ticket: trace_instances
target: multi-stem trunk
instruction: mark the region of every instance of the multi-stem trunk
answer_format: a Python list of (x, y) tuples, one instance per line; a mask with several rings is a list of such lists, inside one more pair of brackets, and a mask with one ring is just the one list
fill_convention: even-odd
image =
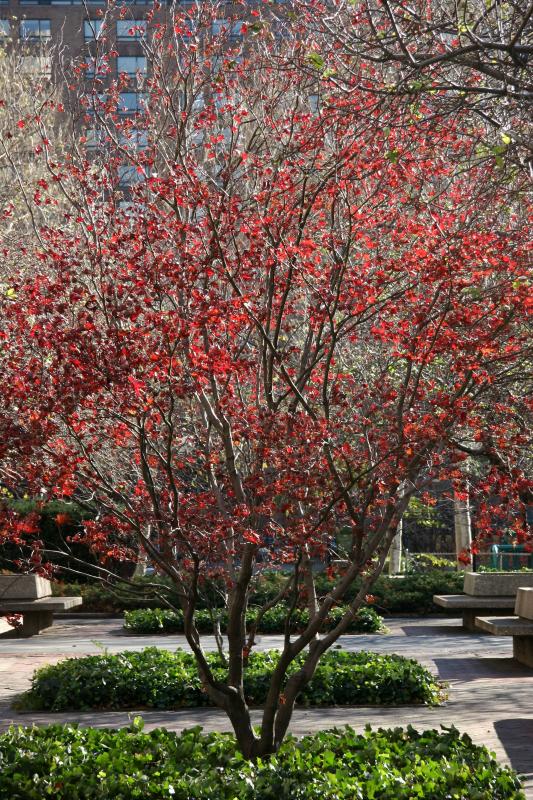
[[(360, 572), (361, 565), (353, 562), (342, 579), (321, 603), (316, 602), (315, 612), (305, 630), (292, 641), (287, 633), (277, 666), (272, 673), (263, 712), (260, 736), (254, 735), (249, 709), (245, 701), (243, 683), (228, 704), (227, 711), (233, 726), (240, 749), (247, 758), (263, 757), (276, 753), (286, 736), (298, 697), (312, 679), (321, 657), (338, 639), (346, 630), (364, 601), (366, 595), (381, 572), (389, 549), (396, 532), (397, 523), (403, 512), (406, 501), (403, 497), (398, 514), (391, 512), (385, 522), (374, 568), (364, 578), (356, 596), (341, 619), (333, 629), (320, 637), (319, 633), (332, 607), (342, 599), (348, 587)], [(300, 654), (303, 660), (298, 670), (287, 677), (289, 668)], [(240, 646), (245, 646), (243, 638)]]

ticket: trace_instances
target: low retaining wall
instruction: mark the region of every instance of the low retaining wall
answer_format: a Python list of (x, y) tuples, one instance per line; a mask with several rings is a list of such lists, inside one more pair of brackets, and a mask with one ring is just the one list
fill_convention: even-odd
[(521, 587), (533, 588), (533, 573), (521, 572), (511, 573), (507, 572), (485, 573), (477, 573), (469, 572), (465, 574), (464, 583), (464, 590), (465, 594), (473, 596), (516, 596), (517, 590)]

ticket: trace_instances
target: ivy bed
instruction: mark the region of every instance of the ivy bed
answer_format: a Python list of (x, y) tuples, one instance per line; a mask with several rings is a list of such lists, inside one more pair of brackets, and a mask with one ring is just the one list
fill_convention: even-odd
[[(148, 609), (126, 611), (124, 617), (124, 628), (130, 633), (141, 634), (184, 633), (183, 612), (164, 609)], [(351, 633), (374, 633), (387, 631), (383, 619), (373, 608), (366, 606), (359, 609), (346, 632)], [(281, 604), (265, 612), (258, 625), (258, 632), (262, 634), (280, 634), (284, 633), (288, 609)], [(206, 609), (198, 609), (195, 614), (195, 624), (200, 633), (213, 633), (214, 614)], [(309, 615), (307, 609), (296, 608), (292, 611), (290, 630), (295, 632), (309, 624)], [(323, 630), (329, 630), (337, 624), (346, 611), (346, 607), (341, 606), (331, 609)], [(247, 614), (248, 627), (256, 621), (258, 610), (250, 607)], [(219, 623), (224, 632), (227, 624), (227, 611), (220, 611)]]
[(320, 733), (297, 740), (288, 736), (275, 758), (250, 763), (237, 750), (230, 734), (203, 734), (198, 727), (177, 735), (161, 728), (145, 733), (138, 717), (129, 728), (120, 730), (82, 728), (56, 725), (42, 728), (12, 728), (0, 736), (0, 796), (14, 800), (42, 800), (48, 796), (58, 800), (197, 800), (381, 800), (525, 800), (519, 780), (510, 769), (500, 766), (486, 748), (474, 745), (469, 737), (453, 729), (418, 732), (412, 728), (367, 730), (361, 735), (349, 727)]
[[(193, 655), (180, 649), (174, 652), (152, 647), (139, 651), (127, 651), (117, 654), (102, 654), (70, 659), (40, 668), (33, 676), (31, 689), (19, 698), (17, 707), (23, 710), (43, 710), (56, 711), (102, 709), (139, 709), (143, 708), (172, 709), (210, 705), (210, 701), (200, 682)], [(311, 682), (299, 697), (299, 704), (305, 706), (438, 704), (444, 696), (443, 687), (429, 671), (415, 660), (396, 655), (383, 655), (366, 651), (352, 652), (333, 650), (324, 655)], [(245, 694), (250, 705), (259, 706), (264, 702), (271, 674), (279, 656), (278, 651), (252, 652), (245, 673)], [(222, 677), (225, 669), (216, 653), (206, 656), (214, 669)], [(299, 668), (296, 659), (289, 674)]]

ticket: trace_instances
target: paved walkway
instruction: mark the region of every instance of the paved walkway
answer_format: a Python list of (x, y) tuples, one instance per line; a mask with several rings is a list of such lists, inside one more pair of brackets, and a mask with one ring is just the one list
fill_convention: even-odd
[[(369, 649), (384, 653), (396, 653), (416, 658), (449, 683), (449, 699), (444, 706), (434, 709), (416, 707), (304, 709), (296, 710), (291, 727), (293, 734), (304, 734), (336, 725), (349, 724), (361, 730), (368, 722), (375, 726), (393, 726), (410, 724), (422, 728), (454, 725), (494, 751), (500, 761), (511, 764), (524, 778), (527, 799), (533, 800), (533, 671), (513, 661), (511, 638), (463, 633), (458, 620), (445, 618), (396, 618), (388, 622), (390, 635), (345, 636), (341, 640), (342, 647), (349, 650)], [(63, 620), (37, 637), (25, 640), (8, 640), (0, 638), (0, 730), (12, 723), (22, 724), (76, 721), (86, 725), (117, 727), (127, 725), (135, 712), (100, 712), (57, 714), (17, 714), (9, 708), (14, 695), (28, 688), (33, 670), (41, 664), (55, 662), (65, 657), (97, 652), (105, 648), (110, 652), (156, 645), (172, 649), (178, 646), (187, 647), (183, 637), (136, 637), (124, 634), (119, 620)], [(162, 726), (176, 731), (198, 724), (209, 730), (230, 730), (225, 715), (215, 709), (204, 708), (171, 712), (141, 711), (147, 728)], [(259, 647), (264, 650), (280, 645), (280, 636), (261, 637)], [(207, 639), (206, 647), (213, 647), (214, 641)]]

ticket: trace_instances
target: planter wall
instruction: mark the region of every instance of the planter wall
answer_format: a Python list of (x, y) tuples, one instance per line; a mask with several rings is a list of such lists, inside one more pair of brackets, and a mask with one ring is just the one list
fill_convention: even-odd
[(465, 594), (476, 596), (515, 596), (519, 587), (524, 587), (533, 588), (533, 573), (522, 573), (518, 572), (514, 573), (505, 572), (483, 573), (472, 573), (470, 572), (465, 574), (464, 581), (464, 590)]
[(0, 575), (0, 600), (16, 600), (20, 599), (29, 600), (33, 600), (50, 596), (52, 592), (50, 580), (34, 575)]

